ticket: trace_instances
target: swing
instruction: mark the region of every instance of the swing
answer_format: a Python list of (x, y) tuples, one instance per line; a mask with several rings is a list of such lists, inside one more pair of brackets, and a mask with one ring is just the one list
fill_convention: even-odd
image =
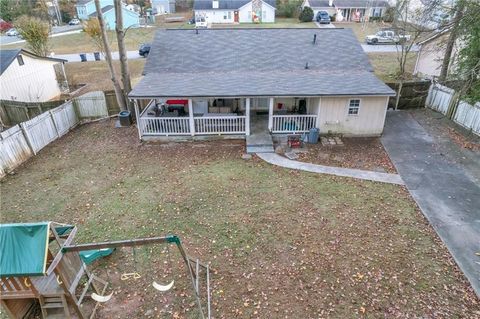
[[(157, 290), (161, 292), (166, 292), (170, 290), (173, 286), (174, 284), (174, 280), (172, 280), (169, 284), (165, 285), (162, 285), (158, 283), (155, 281), (152, 282), (152, 286)], [(167, 247), (169, 266), (172, 270), (173, 269), (172, 266), (171, 257), (169, 247), (168, 245)]]

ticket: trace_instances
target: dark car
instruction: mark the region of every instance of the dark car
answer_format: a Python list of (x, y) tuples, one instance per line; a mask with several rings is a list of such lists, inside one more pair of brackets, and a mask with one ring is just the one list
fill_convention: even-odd
[(139, 50), (139, 55), (145, 57), (145, 58), (148, 57), (150, 50), (150, 44), (148, 43), (144, 43), (146, 44), (141, 44)]
[(316, 21), (320, 23), (321, 24), (330, 24), (331, 20), (329, 15), (328, 12), (324, 11), (319, 11), (316, 16)]

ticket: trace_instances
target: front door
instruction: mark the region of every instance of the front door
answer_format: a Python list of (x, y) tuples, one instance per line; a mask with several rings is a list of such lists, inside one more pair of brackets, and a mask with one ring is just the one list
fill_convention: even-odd
[(239, 22), (239, 11), (234, 11), (234, 22), (237, 23)]

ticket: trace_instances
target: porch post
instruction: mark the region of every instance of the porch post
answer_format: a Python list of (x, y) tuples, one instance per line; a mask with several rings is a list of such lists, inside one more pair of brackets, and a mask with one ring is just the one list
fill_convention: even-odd
[(269, 100), (269, 111), (268, 126), (268, 130), (271, 132), (273, 128), (273, 113), (274, 103), (274, 99), (272, 96)]
[(193, 109), (193, 104), (192, 99), (188, 99), (188, 104), (189, 120), (189, 124), (191, 136), (194, 136), (195, 134), (195, 127)]
[(320, 129), (320, 118), (322, 101), (322, 97), (319, 97), (318, 105), (317, 110), (316, 127), (316, 128)]
[(246, 136), (249, 136), (250, 134), (250, 98), (246, 98), (245, 101), (245, 117), (246, 115), (245, 122), (245, 132)]
[(135, 118), (136, 116), (137, 127), (140, 141), (141, 139), (142, 141), (142, 126), (141, 119), (139, 113), (139, 109), (137, 99), (136, 99), (132, 102), (134, 102)]

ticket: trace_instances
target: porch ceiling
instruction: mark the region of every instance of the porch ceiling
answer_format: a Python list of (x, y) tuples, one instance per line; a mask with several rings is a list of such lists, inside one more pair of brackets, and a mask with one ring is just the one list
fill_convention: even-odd
[(152, 73), (145, 75), (129, 94), (129, 98), (178, 97), (186, 98), (191, 97), (233, 97), (266, 96), (356, 96), (365, 95), (394, 96), (395, 92), (378, 79), (373, 73), (364, 71), (356, 72), (342, 72), (336, 73), (313, 70), (295, 70), (297, 71), (241, 72), (214, 72), (192, 73)]

